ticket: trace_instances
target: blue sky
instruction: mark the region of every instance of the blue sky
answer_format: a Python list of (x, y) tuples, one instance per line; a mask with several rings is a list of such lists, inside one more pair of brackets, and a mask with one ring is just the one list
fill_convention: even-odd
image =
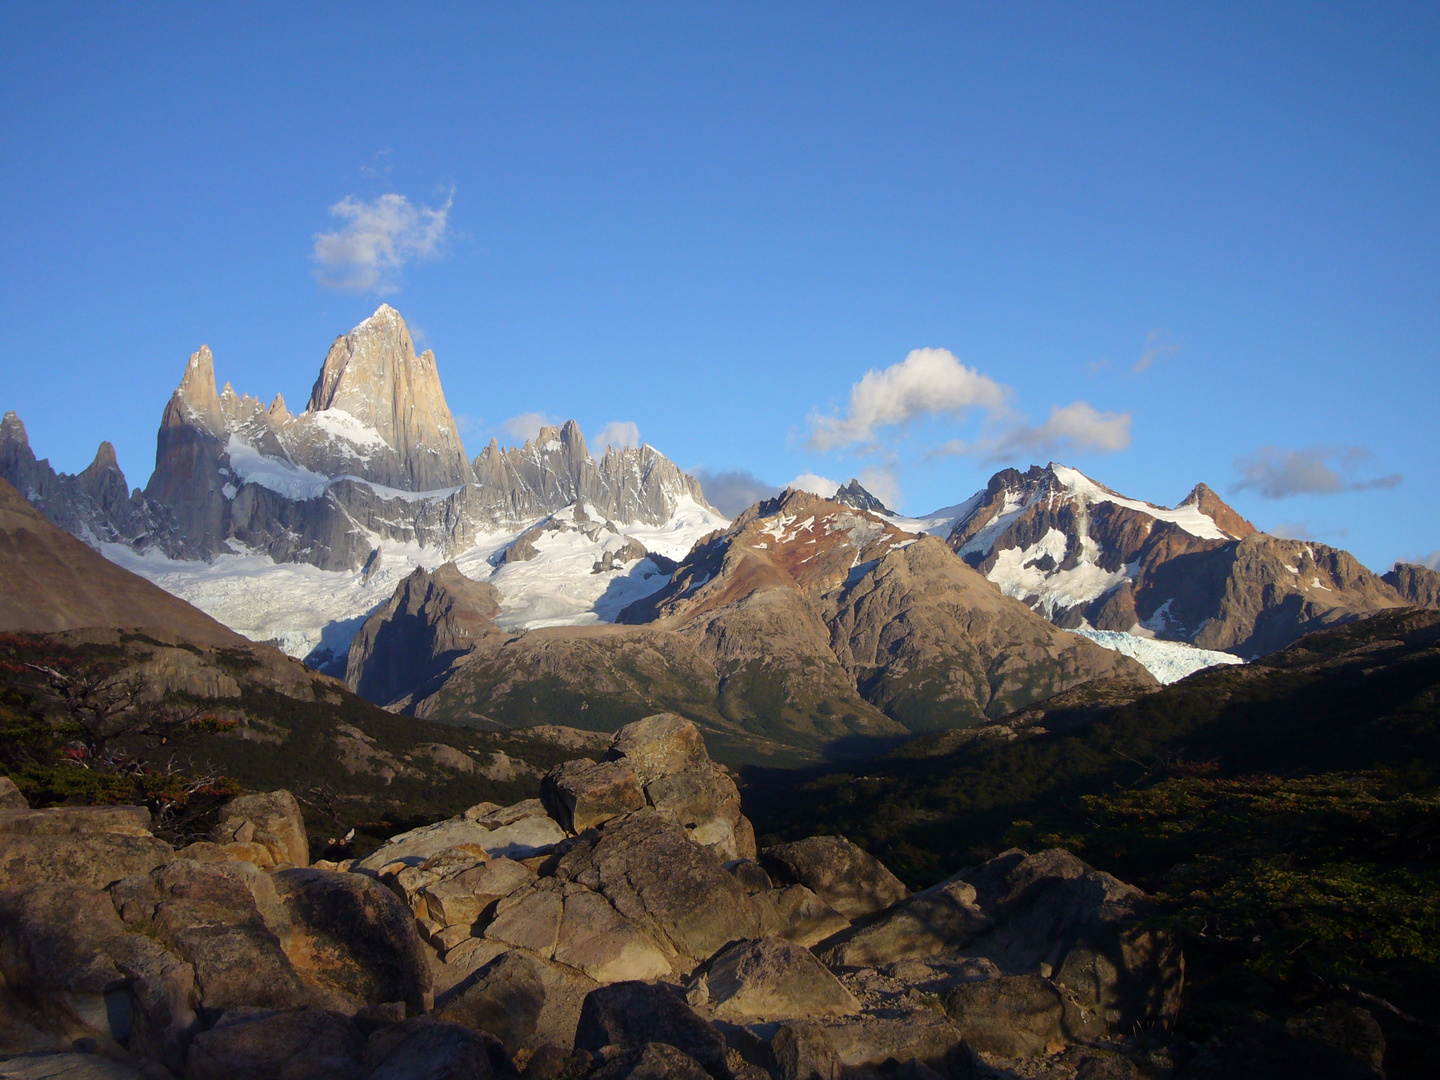
[(149, 476), (159, 415), (191, 352), (204, 341), (235, 389), (302, 405), (331, 340), (389, 301), (433, 350), (472, 455), (493, 435), (511, 443), (525, 413), (577, 419), (588, 436), (622, 422), (685, 467), (776, 486), (807, 472), (841, 481), (858, 474), (909, 513), (965, 498), (999, 467), (1062, 459), (1131, 496), (1172, 504), (1203, 479), (1261, 526), (1348, 547), (1375, 569), (1440, 550), (1436, 489), (1440, 265), (1440, 8), (1433, 4), (990, 4), (14, 5), (0, 47), (0, 288), (10, 311), (0, 408), (19, 411), (38, 454), (73, 472), (110, 438), (133, 485)]

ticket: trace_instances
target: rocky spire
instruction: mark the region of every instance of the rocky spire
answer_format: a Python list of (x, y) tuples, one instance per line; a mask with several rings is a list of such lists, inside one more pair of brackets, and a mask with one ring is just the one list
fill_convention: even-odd
[(369, 479), (412, 490), (430, 490), (471, 482), (474, 476), (439, 380), (434, 354), (429, 349), (417, 357), (408, 328), (398, 312), (385, 303), (370, 317), (332, 345), (311, 394), (307, 410), (314, 414), (339, 409), (371, 429), (395, 452), (398, 475), (370, 475), (370, 470), (356, 470)]
[(162, 418), (162, 429), (186, 426), (198, 428), (217, 438), (224, 438), (226, 433), (225, 421), (216, 387), (212, 353), (208, 346), (203, 344), (190, 357), (180, 383), (167, 406)]

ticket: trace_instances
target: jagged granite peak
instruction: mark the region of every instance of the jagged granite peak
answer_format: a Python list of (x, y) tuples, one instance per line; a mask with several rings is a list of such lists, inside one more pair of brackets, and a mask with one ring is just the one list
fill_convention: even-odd
[(190, 356), (180, 382), (162, 416), (162, 429), (184, 426), (197, 428), (217, 438), (223, 438), (226, 432), (225, 419), (215, 381), (213, 357), (209, 346), (203, 344)]
[[(433, 351), (427, 350), (417, 356), (408, 328), (398, 312), (385, 303), (376, 312), (332, 345), (313, 388), (306, 413), (301, 418), (350, 443), (353, 449), (341, 455), (354, 469), (334, 469), (335, 448), (316, 444), (297, 452), (298, 438), (290, 449), (296, 461), (326, 476), (345, 471), (394, 487), (414, 491), (429, 491), (473, 482), (473, 472), (442, 389)], [(354, 430), (344, 420), (334, 426), (323, 421), (326, 415), (338, 411), (359, 422), (360, 430)], [(392, 453), (379, 453), (364, 429), (369, 429)]]
[(17, 489), (47, 520), (93, 546), (102, 543), (134, 544), (142, 540), (152, 529), (148, 508), (139, 492), (131, 493), (110, 442), (101, 442), (90, 465), (76, 475), (56, 473), (45, 458), (37, 461), (30, 446), (24, 424), (13, 411), (0, 418), (0, 477)]
[(1021, 472), (1011, 468), (994, 474), (986, 488), (966, 502), (947, 539), (953, 550), (1010, 596), (1019, 599), (1061, 626), (1120, 631), (1187, 642), (1208, 649), (1230, 651), (1247, 658), (1280, 648), (1307, 631), (1400, 605), (1400, 594), (1341, 550), (1261, 534), (1202, 483), (1175, 509), (1125, 497), (1068, 466), (1053, 463)]
[(835, 501), (860, 509), (893, 517), (893, 513), (883, 502), (862, 486), (857, 478), (852, 478), (848, 483), (838, 488), (833, 497)]

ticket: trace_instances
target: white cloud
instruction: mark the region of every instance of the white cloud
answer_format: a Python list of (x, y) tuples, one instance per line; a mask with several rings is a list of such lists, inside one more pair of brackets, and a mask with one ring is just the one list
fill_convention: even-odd
[(1354, 479), (1354, 472), (1377, 460), (1367, 448), (1357, 446), (1319, 445), (1307, 449), (1288, 451), (1272, 446), (1263, 447), (1247, 457), (1235, 459), (1235, 466), (1241, 478), (1228, 489), (1233, 493), (1249, 489), (1257, 491), (1264, 498), (1279, 499), (1302, 494), (1318, 495), (1396, 487), (1403, 479), (1399, 473), (1368, 479)]
[(1417, 560), (1418, 565), (1424, 566), (1430, 569), (1440, 571), (1440, 550), (1437, 550)]
[(954, 438), (926, 453), (927, 459), (958, 455), (974, 455), (993, 462), (1020, 457), (1057, 455), (1066, 453), (1119, 451), (1129, 447), (1131, 416), (1127, 413), (1100, 412), (1083, 400), (1052, 408), (1050, 418), (1042, 425), (1017, 425), (997, 435), (970, 442)]
[(559, 425), (560, 420), (543, 412), (527, 412), (507, 419), (502, 425), (504, 431), (514, 438), (523, 442), (534, 439), (543, 427)]
[(851, 388), (848, 408), (842, 416), (811, 415), (809, 444), (810, 448), (823, 451), (871, 440), (879, 428), (902, 424), (921, 415), (947, 414), (958, 418), (976, 407), (991, 413), (1003, 413), (1009, 389), (962, 363), (949, 350), (925, 348), (911, 351), (903, 361), (879, 371), (871, 370)]
[(1180, 346), (1164, 342), (1164, 331), (1158, 328), (1151, 331), (1147, 336), (1141, 356), (1131, 370), (1132, 374), (1140, 374), (1150, 367), (1154, 362), (1164, 356), (1178, 351)]
[(809, 472), (805, 472), (792, 479), (786, 486), (786, 488), (804, 491), (819, 495), (825, 498), (832, 498), (840, 486), (837, 481)]
[(404, 195), (389, 193), (368, 202), (349, 195), (329, 208), (329, 213), (347, 223), (339, 231), (315, 234), (312, 258), (317, 265), (316, 277), (323, 286), (349, 291), (387, 293), (396, 291), (398, 271), (410, 260), (435, 258), (442, 252), (447, 230), (447, 218), (453, 202), (453, 190), (440, 208), (414, 207)]
[(1265, 530), (1271, 535), (1286, 539), (1299, 540), (1342, 539), (1348, 535), (1348, 527), (1333, 527), (1323, 524), (1316, 524), (1308, 520), (1282, 522)]
[(641, 446), (638, 425), (632, 421), (613, 421), (606, 424), (592, 440), (591, 446), (601, 449), (611, 445), (620, 448)]

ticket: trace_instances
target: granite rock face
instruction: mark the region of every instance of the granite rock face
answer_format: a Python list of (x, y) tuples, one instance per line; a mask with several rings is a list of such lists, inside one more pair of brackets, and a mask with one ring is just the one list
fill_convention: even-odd
[(157, 548), (173, 558), (213, 559), (233, 541), (283, 562), (307, 562), (325, 569), (359, 569), (372, 556), (376, 538), (415, 543), (449, 554), (466, 550), (478, 533), (520, 527), (579, 501), (617, 522), (663, 524), (686, 499), (705, 505), (699, 484), (651, 447), (608, 447), (596, 461), (574, 421), (544, 429), (522, 447), (503, 449), (494, 442), (471, 463), (442, 389), (435, 357), (430, 350), (417, 355), (405, 319), (387, 304), (331, 345), (304, 410), (293, 414), (278, 394), (270, 403), (216, 383), (214, 357), (206, 345), (192, 354), (160, 421), (154, 471), (143, 492), (129, 492), (109, 444), (102, 444), (91, 466), (76, 476), (56, 474), (46, 461), (36, 461), (19, 418), (9, 413), (0, 424), (0, 478), (9, 481), (56, 525), (91, 543), (116, 542), (140, 549)]

